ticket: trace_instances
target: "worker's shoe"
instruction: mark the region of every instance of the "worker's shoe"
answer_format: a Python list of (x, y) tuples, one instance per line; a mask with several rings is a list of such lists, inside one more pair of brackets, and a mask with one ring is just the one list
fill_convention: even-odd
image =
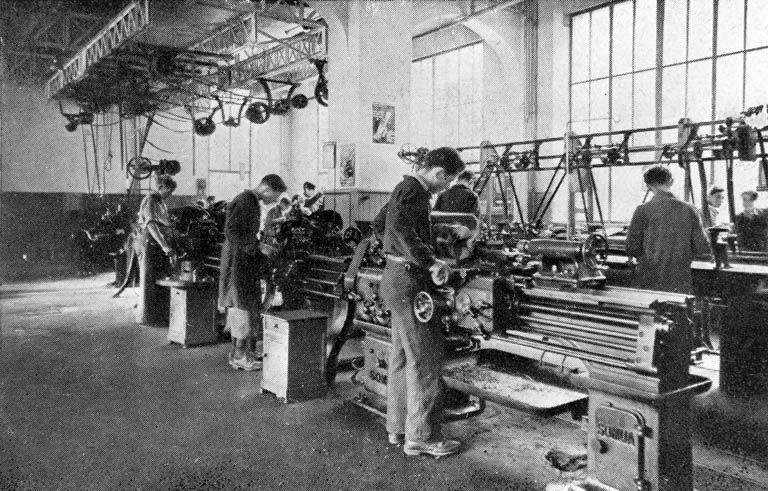
[(249, 353), (245, 353), (245, 354), (239, 357), (234, 355), (231, 359), (230, 364), (233, 368), (241, 370), (250, 371), (260, 370), (262, 367), (262, 362), (257, 360)]
[(445, 456), (457, 453), (461, 446), (461, 442), (454, 440), (446, 439), (441, 441), (429, 442), (406, 441), (403, 450), (406, 455), (411, 456), (415, 456), (424, 454), (439, 457)]
[(404, 434), (394, 433), (389, 433), (388, 436), (388, 440), (389, 444), (398, 446), (404, 444), (405, 440), (405, 436)]

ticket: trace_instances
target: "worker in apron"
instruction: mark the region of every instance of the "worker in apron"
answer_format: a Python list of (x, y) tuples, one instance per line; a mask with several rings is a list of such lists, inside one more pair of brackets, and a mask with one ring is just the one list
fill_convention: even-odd
[(136, 322), (141, 324), (167, 327), (169, 312), (169, 292), (167, 288), (156, 285), (156, 281), (168, 275), (172, 266), (175, 262), (175, 252), (169, 242), (172, 230), (166, 201), (176, 188), (177, 184), (171, 176), (161, 175), (157, 179), (157, 190), (149, 193), (142, 201), (138, 214), (138, 223), (139, 297), (136, 315)]

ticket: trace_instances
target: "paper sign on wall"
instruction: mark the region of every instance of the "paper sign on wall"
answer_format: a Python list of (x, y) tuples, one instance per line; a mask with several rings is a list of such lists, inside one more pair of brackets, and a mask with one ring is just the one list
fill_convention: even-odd
[(395, 107), (391, 105), (378, 103), (373, 103), (373, 113), (372, 125), (373, 137), (372, 139), (373, 143), (395, 144)]
[(340, 145), (340, 152), (339, 159), (341, 176), (340, 174), (340, 183), (341, 187), (354, 187), (355, 183), (355, 144)]

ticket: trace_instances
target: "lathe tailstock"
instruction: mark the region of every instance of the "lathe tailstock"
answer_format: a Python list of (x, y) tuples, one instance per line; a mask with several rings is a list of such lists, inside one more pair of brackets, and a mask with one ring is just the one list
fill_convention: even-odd
[[(689, 418), (691, 396), (709, 389), (710, 380), (689, 376), (693, 327), (691, 296), (606, 286), (601, 270), (607, 248), (603, 237), (593, 236), (586, 241), (536, 239), (521, 243), (512, 251), (478, 249), (465, 235), (469, 228), (464, 220), (457, 228), (461, 240), (441, 232), (437, 250), (449, 256), (454, 269), (448, 284), (419, 291), (413, 301), (414, 315), (422, 322), (440, 322), (447, 341), (449, 364), (443, 378), (453, 395), (454, 416), (477, 414), (486, 399), (546, 415), (570, 410), (577, 416), (587, 392), (588, 479), (573, 483), (572, 490), (680, 491), (692, 489), (692, 464)], [(379, 293), (384, 261), (376, 245), (365, 239), (352, 257), (330, 259), (310, 255), (303, 259), (301, 281), (295, 291), (304, 295), (335, 296), (348, 302), (346, 321), (337, 345), (353, 330), (364, 331), (363, 393), (357, 402), (382, 415), (384, 410), (380, 402), (386, 395), (390, 339), (389, 312)], [(516, 360), (547, 374), (547, 380), (533, 380), (517, 385), (515, 374), (477, 362), (489, 358)], [(455, 362), (470, 358), (476, 361), (457, 371)], [(329, 268), (328, 264), (347, 265), (347, 269)], [(481, 400), (473, 405), (467, 403), (470, 396)], [(480, 378), (491, 375), (496, 385)]]

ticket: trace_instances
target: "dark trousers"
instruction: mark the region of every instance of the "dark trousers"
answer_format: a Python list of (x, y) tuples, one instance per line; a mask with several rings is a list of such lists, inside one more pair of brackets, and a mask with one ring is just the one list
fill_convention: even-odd
[(405, 269), (404, 264), (388, 263), (383, 274), (381, 286), (381, 295), (391, 312), (391, 331), (392, 345), (389, 363), (387, 409), (387, 429), (389, 433), (405, 434), (407, 441), (427, 441), (440, 437), (439, 415), (441, 411), (442, 388), (441, 373), (444, 348), (444, 340), (438, 322), (424, 324), (417, 321), (413, 313), (413, 299), (416, 293), (428, 287), (430, 281), (427, 274)]

